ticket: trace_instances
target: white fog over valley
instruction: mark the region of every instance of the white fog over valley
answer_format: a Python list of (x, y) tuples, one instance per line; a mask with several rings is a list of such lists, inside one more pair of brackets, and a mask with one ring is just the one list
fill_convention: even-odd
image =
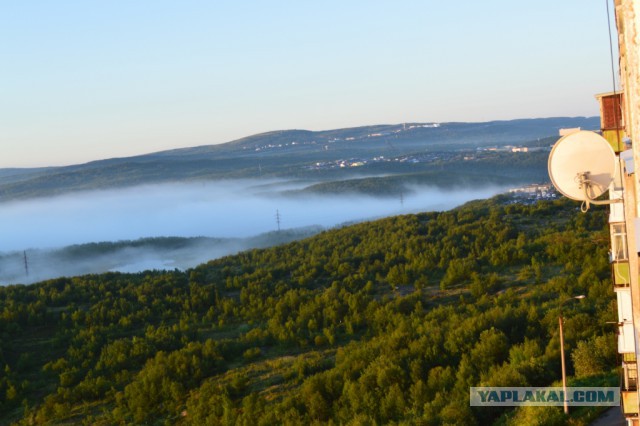
[[(303, 188), (306, 184), (284, 181), (260, 181), (239, 180), (141, 186), (132, 188), (75, 193), (53, 197), (0, 203), (0, 284), (27, 283), (63, 276), (112, 271), (134, 272), (150, 269), (184, 269), (215, 258), (250, 248), (257, 243), (248, 238), (277, 230), (276, 211), (279, 215), (281, 230), (302, 229), (301, 237), (318, 231), (351, 222), (415, 212), (448, 210), (471, 200), (491, 197), (509, 188), (495, 186), (471, 189), (442, 190), (431, 187), (416, 187), (402, 196), (383, 198), (347, 195), (283, 195), (282, 191)], [(125, 248), (109, 259), (102, 257), (91, 262), (71, 262), (67, 265), (57, 264), (46, 256), (46, 250), (85, 243), (117, 241), (166, 236), (177, 237), (210, 237), (223, 239), (214, 246), (196, 241), (188, 251), (166, 251)], [(26, 250), (28, 258), (28, 277), (25, 270), (23, 254)]]

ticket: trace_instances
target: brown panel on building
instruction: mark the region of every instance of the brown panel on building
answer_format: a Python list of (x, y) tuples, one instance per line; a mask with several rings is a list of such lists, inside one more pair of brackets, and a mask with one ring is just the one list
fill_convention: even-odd
[(621, 129), (625, 126), (622, 120), (621, 105), (621, 93), (602, 96), (600, 99), (601, 105), (601, 130), (610, 130)]

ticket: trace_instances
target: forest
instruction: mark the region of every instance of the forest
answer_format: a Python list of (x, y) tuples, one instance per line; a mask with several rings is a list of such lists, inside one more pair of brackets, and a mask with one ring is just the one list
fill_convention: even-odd
[[(617, 385), (615, 328), (606, 322), (618, 320), (607, 255), (609, 244), (605, 208), (581, 214), (576, 203), (565, 200), (520, 204), (505, 196), (470, 203), (451, 211), (398, 216), (326, 231), (309, 238), (266, 249), (255, 249), (212, 261), (185, 271), (150, 271), (134, 274), (111, 273), (55, 279), (31, 285), (0, 286), (0, 424), (77, 424), (292, 425), (307, 424), (382, 425), (483, 425), (568, 424), (560, 407), (531, 407), (524, 409), (469, 407), (469, 386), (546, 386), (559, 383), (560, 373), (558, 326), (559, 305), (563, 300), (583, 293), (587, 298), (563, 305), (570, 384)], [(571, 424), (584, 424), (599, 413), (592, 407), (573, 409)]]

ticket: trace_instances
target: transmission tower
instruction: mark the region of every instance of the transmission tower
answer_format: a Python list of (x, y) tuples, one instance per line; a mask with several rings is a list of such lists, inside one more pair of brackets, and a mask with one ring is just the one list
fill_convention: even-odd
[(277, 226), (277, 230), (280, 231), (280, 227), (281, 219), (278, 208), (276, 211), (276, 215), (275, 215)]
[(27, 277), (29, 276), (28, 261), (26, 251), (27, 250), (23, 251), (24, 266), (26, 275)]

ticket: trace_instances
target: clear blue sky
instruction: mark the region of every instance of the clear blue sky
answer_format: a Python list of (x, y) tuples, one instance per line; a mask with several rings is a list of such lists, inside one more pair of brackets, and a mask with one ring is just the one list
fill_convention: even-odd
[(590, 116), (599, 114), (594, 94), (612, 90), (605, 0), (463, 0), (459, 1), (403, 0), (248, 1), (174, 0), (101, 1), (31, 0), (1, 2), (0, 12), (0, 167), (22, 167), (69, 164), (152, 152), (172, 148), (221, 143), (260, 132), (292, 128), (318, 130), (382, 123), (468, 121), (557, 116)]

